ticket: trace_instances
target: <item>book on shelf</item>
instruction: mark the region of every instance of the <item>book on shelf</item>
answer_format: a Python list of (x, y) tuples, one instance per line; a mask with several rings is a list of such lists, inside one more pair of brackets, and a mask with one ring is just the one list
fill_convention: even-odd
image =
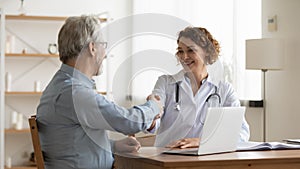
[(289, 144), (296, 144), (300, 145), (300, 139), (286, 139), (282, 140)]
[(238, 143), (237, 151), (246, 151), (263, 150), (279, 150), (296, 149), (300, 149), (300, 143), (299, 145), (283, 143), (281, 142), (253, 142), (249, 141), (251, 142), (242, 142)]

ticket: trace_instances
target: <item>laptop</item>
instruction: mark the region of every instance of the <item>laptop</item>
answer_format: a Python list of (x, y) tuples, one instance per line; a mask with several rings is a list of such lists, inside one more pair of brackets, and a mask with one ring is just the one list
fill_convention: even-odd
[(200, 139), (199, 148), (177, 149), (171, 149), (163, 152), (163, 153), (170, 154), (194, 155), (203, 155), (219, 153), (230, 152), (236, 151), (238, 142), (240, 137), (240, 133), (245, 112), (245, 107), (214, 107), (212, 108), (208, 108), (208, 110), (204, 124), (203, 129), (202, 135)]

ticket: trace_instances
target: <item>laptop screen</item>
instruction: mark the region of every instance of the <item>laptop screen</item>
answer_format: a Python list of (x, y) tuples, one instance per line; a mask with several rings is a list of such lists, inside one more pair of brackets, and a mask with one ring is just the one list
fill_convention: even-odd
[(192, 149), (181, 149), (169, 150), (164, 153), (172, 154), (195, 155), (202, 155), (219, 153), (236, 151), (238, 140), (239, 142), (240, 132), (245, 112), (245, 107), (215, 107), (213, 108), (208, 108), (208, 110), (204, 124), (202, 135), (200, 139), (199, 148), (196, 150), (192, 151)]

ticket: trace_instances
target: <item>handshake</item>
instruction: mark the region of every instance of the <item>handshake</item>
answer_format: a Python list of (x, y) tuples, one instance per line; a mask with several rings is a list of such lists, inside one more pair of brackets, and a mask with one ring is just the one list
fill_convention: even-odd
[[(141, 146), (139, 142), (136, 139), (134, 135), (135, 134), (130, 135), (128, 135), (130, 136), (124, 139), (120, 140), (114, 142), (115, 152), (115, 153), (126, 152), (137, 152)], [(157, 95), (152, 94), (147, 97), (147, 101), (152, 100), (156, 102), (160, 110), (159, 114), (156, 115), (153, 120), (151, 125), (147, 130), (147, 131), (151, 131), (155, 126), (156, 124), (156, 120), (162, 117), (163, 113), (163, 108), (162, 104), (158, 95)]]
[(147, 97), (147, 101), (151, 100), (155, 101), (160, 109), (159, 115), (158, 113), (156, 116), (155, 116), (151, 125), (147, 130), (147, 131), (151, 131), (155, 126), (156, 124), (156, 120), (162, 117), (164, 111), (163, 110), (163, 106), (160, 100), (160, 97), (157, 95), (152, 94)]

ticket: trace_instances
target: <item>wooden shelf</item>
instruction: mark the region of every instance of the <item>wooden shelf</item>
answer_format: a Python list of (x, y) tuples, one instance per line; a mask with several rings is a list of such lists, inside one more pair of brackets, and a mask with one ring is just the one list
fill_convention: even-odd
[(106, 92), (98, 92), (98, 94), (106, 95)]
[(8, 20), (41, 20), (56, 21), (62, 21), (66, 20), (67, 17), (59, 16), (37, 16), (21, 15), (7, 15), (4, 17)]
[(51, 54), (35, 53), (6, 53), (5, 56), (8, 57), (59, 57), (59, 55), (57, 54)]
[(14, 166), (16, 167), (6, 168), (5, 166), (5, 169), (37, 169), (37, 167), (35, 166)]
[(29, 95), (34, 96), (39, 96), (43, 93), (42, 92), (38, 92), (28, 91), (12, 91), (10, 92), (5, 92), (5, 95), (8, 96), (25, 95), (23, 96), (27, 95), (25, 96)]
[[(8, 20), (34, 20), (38, 21), (39, 20), (56, 21), (64, 21), (69, 17), (63, 16), (37, 16), (21, 15), (7, 15), (4, 17)], [(108, 20), (105, 18), (99, 18), (101, 22), (105, 22)]]
[[(5, 95), (8, 96), (16, 96), (18, 95), (23, 96), (21, 95), (28, 96), (26, 95), (38, 96), (42, 95), (42, 92), (25, 91), (12, 91), (8, 92), (5, 92)], [(99, 94), (106, 95), (106, 92), (98, 92)]]
[(5, 129), (5, 134), (16, 134), (20, 133), (18, 134), (25, 133), (30, 133), (30, 130), (28, 129), (23, 129), (19, 130), (13, 129)]

